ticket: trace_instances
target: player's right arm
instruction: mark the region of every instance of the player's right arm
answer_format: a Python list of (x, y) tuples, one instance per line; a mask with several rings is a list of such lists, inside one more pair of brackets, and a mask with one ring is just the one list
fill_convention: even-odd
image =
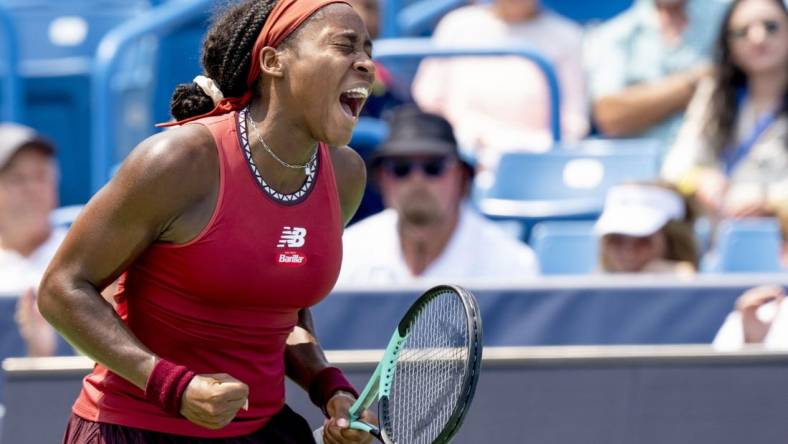
[[(109, 303), (101, 297), (100, 291), (116, 279), (153, 242), (186, 242), (197, 235), (210, 218), (215, 203), (219, 185), (219, 161), (212, 135), (202, 125), (187, 125), (152, 137), (141, 143), (130, 155), (113, 179), (91, 199), (73, 225), (42, 279), (38, 303), (42, 314), (73, 346), (143, 390), (158, 358), (128, 329)], [(213, 384), (202, 384), (198, 376), (184, 393), (184, 406), (192, 404), (186, 400), (212, 390)], [(213, 424), (212, 416), (188, 418), (201, 425), (214, 428), (227, 419), (218, 411), (220, 418)]]

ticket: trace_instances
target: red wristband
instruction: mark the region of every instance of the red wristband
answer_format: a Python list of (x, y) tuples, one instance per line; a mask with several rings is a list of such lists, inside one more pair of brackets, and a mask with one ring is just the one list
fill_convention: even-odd
[(181, 399), (189, 383), (196, 374), (183, 366), (180, 366), (161, 358), (156, 364), (151, 374), (148, 379), (145, 390), (145, 396), (148, 401), (157, 405), (165, 412), (176, 416), (180, 414)]
[(353, 394), (358, 399), (358, 394), (352, 385), (338, 368), (334, 367), (326, 367), (315, 376), (310, 383), (309, 388), (309, 395), (311, 401), (325, 412), (325, 406), (332, 396), (339, 390), (343, 390)]

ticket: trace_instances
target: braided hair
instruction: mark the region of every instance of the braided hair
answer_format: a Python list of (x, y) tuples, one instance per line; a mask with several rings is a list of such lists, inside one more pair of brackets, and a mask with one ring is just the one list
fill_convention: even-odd
[[(251, 62), (251, 54), (257, 38), (277, 0), (245, 0), (215, 17), (203, 43), (202, 56), (202, 65), (206, 75), (214, 81), (226, 97), (241, 97), (248, 88), (246, 82)], [(171, 101), (171, 114), (178, 121), (209, 112), (215, 107), (213, 100), (195, 83), (179, 84), (173, 93)]]

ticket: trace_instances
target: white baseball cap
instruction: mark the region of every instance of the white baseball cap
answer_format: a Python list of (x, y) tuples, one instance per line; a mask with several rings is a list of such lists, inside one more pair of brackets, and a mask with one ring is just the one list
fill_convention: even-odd
[(52, 144), (30, 127), (25, 126), (12, 123), (0, 123), (0, 169), (4, 168), (15, 154), (22, 148), (32, 145), (51, 156), (54, 155), (55, 150)]
[(595, 231), (598, 235), (619, 234), (637, 237), (646, 237), (655, 233), (671, 220), (680, 220), (684, 218), (686, 210), (683, 198), (677, 193), (659, 186), (632, 184), (613, 186), (607, 193), (603, 211), (595, 226)]

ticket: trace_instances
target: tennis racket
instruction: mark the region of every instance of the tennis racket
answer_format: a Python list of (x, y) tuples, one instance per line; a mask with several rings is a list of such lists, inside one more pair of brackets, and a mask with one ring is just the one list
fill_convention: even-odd
[[(418, 444), (447, 443), (458, 431), (471, 404), (480, 372), (482, 357), (482, 323), (477, 303), (472, 293), (458, 286), (441, 285), (428, 290), (412, 305), (399, 323), (385, 351), (384, 356), (361, 394), (350, 410), (350, 428), (369, 432), (386, 444)], [(360, 414), (371, 406), (374, 401), (378, 401), (378, 414), (381, 428), (359, 421)], [(322, 427), (314, 432), (315, 441), (322, 444)]]

